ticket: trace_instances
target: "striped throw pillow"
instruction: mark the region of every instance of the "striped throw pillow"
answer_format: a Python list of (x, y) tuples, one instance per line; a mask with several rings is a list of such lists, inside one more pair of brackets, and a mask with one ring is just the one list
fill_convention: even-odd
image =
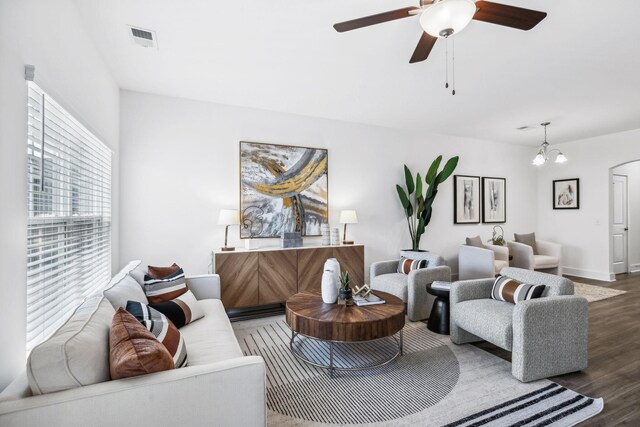
[(528, 300), (541, 297), (545, 287), (545, 285), (536, 285), (524, 284), (514, 279), (505, 276), (497, 275), (492, 289), (491, 298), (496, 300), (508, 302), (515, 304)]
[(204, 317), (204, 313), (195, 297), (191, 291), (187, 291), (173, 300), (151, 305), (151, 307), (166, 315), (178, 329), (200, 318)]
[(153, 308), (143, 303), (134, 301), (127, 301), (126, 310), (130, 313), (144, 326), (167, 348), (173, 359), (176, 369), (187, 365), (187, 352), (183, 337), (180, 332), (166, 316)]
[(184, 272), (182, 267), (173, 273), (163, 278), (159, 279), (154, 278), (147, 274), (144, 277), (144, 287), (145, 293), (150, 304), (155, 304), (171, 300), (185, 293), (188, 289), (186, 284)]
[(411, 271), (419, 269), (427, 268), (428, 262), (427, 260), (415, 260), (404, 257), (402, 257), (399, 262), (397, 270), (398, 273), (409, 274)]

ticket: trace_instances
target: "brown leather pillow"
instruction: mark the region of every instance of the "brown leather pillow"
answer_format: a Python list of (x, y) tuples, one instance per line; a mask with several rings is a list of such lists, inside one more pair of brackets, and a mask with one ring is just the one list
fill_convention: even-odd
[(533, 249), (534, 256), (538, 254), (536, 242), (535, 233), (521, 234), (514, 233), (515, 241), (521, 243), (531, 246)]
[(110, 353), (109, 357), (110, 367), (110, 375), (113, 380), (123, 378), (132, 377), (149, 373), (158, 372), (175, 368), (173, 358), (165, 346), (132, 315), (121, 307), (114, 315), (110, 332)]
[(167, 267), (148, 266), (148, 270), (147, 275), (154, 279), (163, 279), (168, 276), (178, 271), (180, 268), (175, 262), (171, 266)]

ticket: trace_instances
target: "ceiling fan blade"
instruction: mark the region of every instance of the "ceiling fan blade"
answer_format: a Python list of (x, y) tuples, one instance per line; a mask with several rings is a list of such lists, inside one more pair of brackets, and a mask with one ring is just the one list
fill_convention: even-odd
[(481, 0), (476, 2), (477, 11), (472, 19), (523, 30), (529, 30), (533, 28), (547, 16), (548, 13), (527, 9), (486, 1)]
[(406, 8), (400, 9), (369, 16), (357, 19), (335, 24), (334, 27), (336, 31), (341, 32), (349, 31), (369, 26), (412, 16), (409, 12), (420, 8), (416, 7), (408, 7)]
[(437, 38), (430, 35), (425, 32), (423, 32), (421, 37), (411, 58), (409, 62), (414, 63), (423, 61), (427, 59), (434, 45), (437, 40)]

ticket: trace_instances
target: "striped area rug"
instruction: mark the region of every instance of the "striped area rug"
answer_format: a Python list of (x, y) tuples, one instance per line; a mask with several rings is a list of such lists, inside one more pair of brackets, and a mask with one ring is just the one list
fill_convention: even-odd
[[(264, 357), (267, 368), (267, 394), (268, 426), (301, 426), (356, 425), (397, 427), (404, 426), (567, 426), (574, 425), (600, 412), (603, 406), (602, 399), (591, 399), (546, 380), (524, 384), (511, 377), (511, 364), (471, 345), (458, 346), (451, 343), (449, 337), (429, 332), (423, 323), (407, 323), (404, 330), (404, 355), (385, 366), (364, 371), (339, 371), (331, 379), (325, 369), (314, 367), (295, 358), (289, 348), (291, 333), (282, 316), (237, 322), (233, 326), (244, 353)], [(370, 354), (383, 354), (393, 351), (394, 340), (355, 346), (338, 346), (333, 349), (338, 366), (345, 366), (355, 363), (371, 363)], [(304, 343), (307, 356), (327, 363), (328, 351), (326, 343), (311, 341)]]

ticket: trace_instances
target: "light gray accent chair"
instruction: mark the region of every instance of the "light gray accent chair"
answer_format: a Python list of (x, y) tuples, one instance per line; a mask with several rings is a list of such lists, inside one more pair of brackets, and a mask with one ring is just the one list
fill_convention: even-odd
[(504, 268), (509, 266), (509, 250), (507, 246), (489, 245), (483, 245), (483, 247), (479, 247), (467, 245), (462, 245), (459, 250), (458, 259), (458, 280), (465, 280), (485, 278), (489, 278), (493, 277)]
[(569, 279), (545, 273), (510, 267), (502, 269), (501, 274), (527, 284), (546, 285), (541, 298), (521, 302), (516, 305), (490, 298), (494, 279), (459, 281), (452, 284), (450, 295), (450, 338), (456, 345), (485, 340), (512, 353), (512, 374), (523, 383), (585, 369), (588, 364), (588, 307), (586, 299), (574, 294), (574, 285)]
[(510, 263), (511, 266), (525, 269), (542, 271), (560, 276), (562, 276), (561, 257), (562, 249), (562, 245), (557, 243), (539, 240), (536, 239), (537, 254), (534, 254), (533, 248), (529, 245), (513, 241), (507, 241), (509, 252), (513, 257)]
[(436, 281), (450, 282), (451, 278), (451, 271), (441, 256), (427, 251), (419, 254), (401, 252), (402, 256), (414, 259), (427, 259), (427, 268), (412, 271), (408, 275), (396, 272), (400, 259), (376, 262), (370, 265), (370, 285), (372, 289), (387, 292), (398, 297), (407, 304), (407, 314), (410, 321), (420, 321), (428, 318), (433, 300), (427, 297), (426, 285)]

